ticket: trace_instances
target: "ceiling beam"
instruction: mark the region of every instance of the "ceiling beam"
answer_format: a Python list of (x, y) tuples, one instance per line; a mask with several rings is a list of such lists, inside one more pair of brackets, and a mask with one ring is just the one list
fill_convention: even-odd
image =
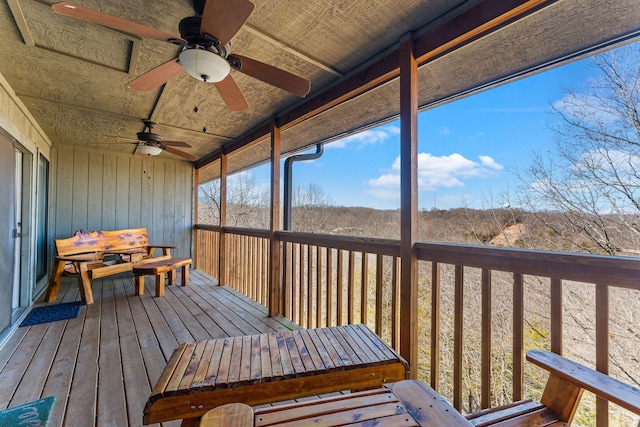
[(310, 64), (315, 66), (337, 77), (342, 77), (345, 75), (338, 70), (318, 60), (314, 59), (309, 56), (271, 36), (260, 30), (245, 23), (242, 30), (244, 30), (291, 54), (298, 58), (303, 60)]
[(32, 47), (35, 46), (35, 42), (22, 11), (22, 9), (17, 0), (8, 0), (8, 4), (17, 26), (23, 38), (25, 44)]
[[(419, 66), (461, 47), (502, 27), (555, 2), (556, 0), (502, 0), (498, 2), (491, 0), (484, 0), (469, 9), (433, 28), (426, 27), (416, 32), (414, 53)], [(278, 115), (277, 119), (282, 131), (338, 105), (347, 100), (360, 95), (399, 76), (399, 46), (395, 47), (377, 56), (361, 68), (343, 78), (336, 84)], [(259, 125), (231, 143), (195, 162), (196, 168), (200, 168), (218, 159), (223, 152), (228, 154), (267, 138), (271, 128), (269, 121)]]

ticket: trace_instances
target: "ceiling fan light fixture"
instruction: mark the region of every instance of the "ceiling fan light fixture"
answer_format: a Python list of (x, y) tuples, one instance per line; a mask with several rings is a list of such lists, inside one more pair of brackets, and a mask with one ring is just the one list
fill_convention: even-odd
[(179, 62), (191, 76), (205, 82), (221, 82), (230, 72), (230, 65), (225, 59), (211, 51), (195, 48), (189, 48), (182, 51), (179, 55)]
[(150, 145), (140, 145), (137, 147), (138, 151), (146, 155), (151, 156), (159, 155), (162, 151), (162, 149), (156, 146)]

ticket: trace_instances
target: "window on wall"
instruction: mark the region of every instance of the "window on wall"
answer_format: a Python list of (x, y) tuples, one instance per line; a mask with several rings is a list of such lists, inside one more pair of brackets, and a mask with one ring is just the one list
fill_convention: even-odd
[(40, 154), (38, 162), (37, 192), (36, 221), (36, 282), (46, 276), (47, 272), (47, 260), (48, 256), (47, 243), (47, 223), (48, 189), (49, 161)]

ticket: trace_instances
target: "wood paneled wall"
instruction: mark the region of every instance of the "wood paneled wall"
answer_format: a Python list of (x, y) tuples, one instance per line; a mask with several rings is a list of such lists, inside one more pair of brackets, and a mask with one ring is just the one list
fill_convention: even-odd
[(172, 253), (180, 257), (191, 257), (191, 231), (193, 224), (193, 167), (189, 162), (156, 157), (145, 158), (122, 152), (115, 152), (61, 145), (55, 151), (55, 160), (52, 166), (54, 195), (52, 202), (54, 221), (53, 239), (70, 237), (77, 230), (108, 230), (147, 227), (151, 244), (172, 244), (180, 247)]

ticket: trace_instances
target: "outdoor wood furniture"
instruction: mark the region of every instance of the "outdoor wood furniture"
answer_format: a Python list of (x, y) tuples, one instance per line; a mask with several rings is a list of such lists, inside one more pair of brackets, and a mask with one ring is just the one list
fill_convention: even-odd
[(238, 426), (252, 427), (299, 426), (315, 425), (324, 427), (331, 426), (358, 425), (363, 426), (386, 426), (401, 427), (405, 426), (456, 427), (464, 427), (472, 425), (440, 395), (424, 383), (416, 380), (404, 380), (383, 388), (346, 394), (338, 396), (261, 408), (254, 411), (253, 419), (247, 421), (251, 408), (242, 404), (233, 404), (211, 410), (203, 418), (199, 425), (201, 427), (227, 426), (221, 423), (233, 414), (243, 414), (245, 424), (234, 424)]
[(212, 408), (229, 403), (238, 402), (253, 406), (279, 400), (284, 400), (338, 391), (366, 389), (405, 379), (408, 371), (408, 364), (400, 356), (364, 325), (349, 325), (336, 327), (282, 332), (216, 339), (182, 344), (175, 351), (152, 391), (144, 410), (143, 424), (158, 423), (178, 419), (194, 419), (186, 422), (194, 422)]
[(167, 272), (169, 285), (173, 285), (175, 282), (176, 270), (182, 266), (182, 285), (185, 286), (188, 284), (188, 277), (189, 267), (193, 260), (189, 258), (167, 258), (149, 262), (134, 264), (133, 269), (133, 274), (135, 275), (136, 291), (136, 295), (144, 295), (144, 277), (148, 275), (154, 275), (156, 278), (156, 297), (164, 296), (164, 277)]
[[(46, 302), (52, 302), (56, 300), (63, 275), (77, 276), (81, 299), (84, 304), (93, 304), (93, 298), (90, 280), (132, 270), (134, 264), (143, 263), (150, 259), (171, 258), (170, 249), (176, 247), (164, 245), (149, 245), (147, 232), (146, 228), (106, 231), (96, 231), (88, 232), (84, 230), (77, 231), (71, 238), (55, 240), (57, 254), (45, 297)], [(163, 249), (162, 257), (153, 258), (155, 248)], [(105, 255), (112, 255), (115, 259), (105, 261)]]
[(584, 389), (589, 391), (636, 414), (640, 415), (640, 389), (632, 387), (606, 375), (586, 367), (549, 351), (537, 350), (532, 350), (527, 353), (527, 360), (536, 365), (550, 372), (549, 378), (542, 396), (539, 402), (529, 400), (519, 401), (511, 404), (485, 410), (466, 416), (475, 427), (488, 426), (504, 422), (511, 426), (566, 426), (572, 421)]

